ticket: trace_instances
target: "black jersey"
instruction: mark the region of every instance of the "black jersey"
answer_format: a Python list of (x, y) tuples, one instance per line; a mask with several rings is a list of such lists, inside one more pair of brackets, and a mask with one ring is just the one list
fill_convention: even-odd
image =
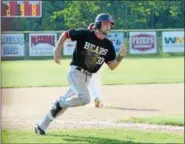
[(112, 43), (109, 39), (106, 38), (102, 40), (98, 39), (94, 31), (90, 30), (80, 29), (70, 29), (68, 32), (69, 35), (72, 41), (76, 40), (77, 41), (75, 50), (74, 50), (71, 64), (69, 65), (75, 65), (80, 67), (92, 73), (96, 73), (100, 68), (103, 64), (104, 62), (107, 63), (110, 61), (114, 60), (116, 57), (116, 55), (114, 47)]

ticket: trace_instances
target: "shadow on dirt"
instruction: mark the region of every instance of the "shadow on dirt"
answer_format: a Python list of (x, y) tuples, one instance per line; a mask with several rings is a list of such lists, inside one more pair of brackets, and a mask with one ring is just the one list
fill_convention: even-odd
[(120, 107), (110, 106), (104, 106), (100, 108), (103, 109), (114, 109), (128, 111), (148, 111), (146, 112), (151, 111), (151, 112), (154, 111), (159, 111), (161, 110), (153, 109), (145, 109), (131, 108)]

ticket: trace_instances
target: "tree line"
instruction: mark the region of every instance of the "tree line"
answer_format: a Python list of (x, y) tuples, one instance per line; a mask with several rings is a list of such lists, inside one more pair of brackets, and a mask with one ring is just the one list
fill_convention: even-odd
[(111, 14), (115, 22), (114, 29), (155, 29), (178, 28), (184, 28), (184, 0), (176, 0), (170, 1), (172, 0), (160, 1), (148, 1), (150, 0), (142, 1), (84, 1), (86, 0), (78, 1), (53, 1), (42, 1), (42, 18), (1, 18), (1, 25), (2, 31), (28, 31), (51, 30), (65, 30), (71, 28), (87, 28), (88, 24), (95, 21), (94, 20), (98, 13), (107, 13)]

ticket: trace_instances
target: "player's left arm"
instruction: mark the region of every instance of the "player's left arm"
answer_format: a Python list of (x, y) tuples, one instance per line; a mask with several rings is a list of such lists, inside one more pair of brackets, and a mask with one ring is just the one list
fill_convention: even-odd
[(122, 60), (126, 55), (126, 48), (123, 44), (121, 48), (120, 47), (120, 52), (117, 57), (117, 58), (112, 61), (108, 62), (108, 65), (109, 69), (113, 70), (119, 65)]

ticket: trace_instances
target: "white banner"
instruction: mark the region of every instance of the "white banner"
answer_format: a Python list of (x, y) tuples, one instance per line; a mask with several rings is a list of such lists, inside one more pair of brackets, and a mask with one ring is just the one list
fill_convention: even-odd
[(57, 36), (56, 34), (48, 33), (46, 34), (29, 34), (29, 55), (32, 56), (53, 56), (55, 47), (57, 42)]
[(155, 53), (157, 52), (156, 43), (156, 32), (130, 32), (130, 53), (133, 54), (144, 54)]
[(112, 32), (108, 34), (107, 37), (108, 39), (112, 41), (115, 48), (115, 51), (118, 52), (119, 52), (119, 51), (121, 47), (124, 42), (124, 33), (122, 32)]
[(63, 51), (63, 55), (66, 56), (71, 56), (73, 53), (76, 46), (76, 41), (72, 41), (69, 39), (67, 39), (64, 43)]
[(4, 57), (23, 56), (25, 55), (24, 48), (25, 48), (24, 41), (24, 34), (2, 34), (1, 37), (2, 35), (1, 40), (1, 48), (2, 46), (1, 52), (1, 56)]
[(164, 32), (163, 31), (162, 36), (163, 52), (184, 52), (184, 31), (178, 31), (174, 32)]

